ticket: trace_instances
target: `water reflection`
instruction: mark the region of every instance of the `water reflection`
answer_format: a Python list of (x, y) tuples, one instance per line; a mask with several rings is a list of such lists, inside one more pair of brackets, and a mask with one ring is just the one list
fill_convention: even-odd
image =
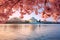
[(0, 40), (56, 40), (54, 39), (59, 40), (60, 40), (60, 26), (59, 28), (60, 25), (58, 24), (48, 24), (50, 25), (46, 24), (0, 24)]

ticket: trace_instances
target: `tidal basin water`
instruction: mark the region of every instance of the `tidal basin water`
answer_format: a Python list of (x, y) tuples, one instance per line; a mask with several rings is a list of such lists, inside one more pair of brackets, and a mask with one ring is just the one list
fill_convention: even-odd
[(60, 24), (0, 24), (0, 40), (60, 40)]

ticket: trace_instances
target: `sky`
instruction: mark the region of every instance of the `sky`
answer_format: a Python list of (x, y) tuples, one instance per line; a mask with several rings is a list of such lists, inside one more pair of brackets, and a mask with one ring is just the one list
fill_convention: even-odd
[[(27, 14), (23, 16), (25, 17), (21, 20), (28, 20), (32, 17), (36, 18), (35, 19), (43, 21), (43, 18), (41, 18), (41, 14), (36, 15), (33, 11), (30, 15)], [(12, 15), (12, 17), (11, 15), (9, 19), (16, 17), (18, 17), (19, 19), (20, 14), (20, 10), (19, 9), (17, 10), (16, 11), (14, 10), (12, 11), (15, 11)], [(53, 21), (53, 18), (51, 17), (46, 19), (48, 21)], [(42, 8), (39, 10), (37, 11), (41, 13), (43, 11), (41, 10), (45, 10)], [(60, 20), (58, 20), (59, 21), (60, 23)]]

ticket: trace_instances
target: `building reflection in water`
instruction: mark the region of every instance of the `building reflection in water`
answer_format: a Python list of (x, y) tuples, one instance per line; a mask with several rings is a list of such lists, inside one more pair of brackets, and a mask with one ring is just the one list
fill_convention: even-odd
[[(56, 33), (56, 29), (59, 29), (60, 27), (57, 28), (57, 27), (53, 25), (53, 28), (51, 24), (49, 28), (49, 25), (36, 24), (0, 24), (0, 40), (27, 40), (31, 39), (34, 40), (34, 38), (39, 38), (39, 40), (42, 38), (40, 37), (43, 37), (51, 33), (55, 33)], [(52, 35), (54, 34), (50, 34)], [(60, 25), (59, 24), (59, 26), (60, 26)], [(56, 27), (56, 28), (55, 29), (55, 27)], [(59, 31), (58, 32), (59, 34)]]
[(24, 37), (30, 36), (35, 29), (37, 25), (33, 25), (29, 24), (30, 25), (26, 24), (1, 24), (0, 27), (0, 38), (1, 40), (8, 39), (12, 39), (16, 37), (17, 38), (18, 37), (22, 38), (22, 37), (26, 38)]

